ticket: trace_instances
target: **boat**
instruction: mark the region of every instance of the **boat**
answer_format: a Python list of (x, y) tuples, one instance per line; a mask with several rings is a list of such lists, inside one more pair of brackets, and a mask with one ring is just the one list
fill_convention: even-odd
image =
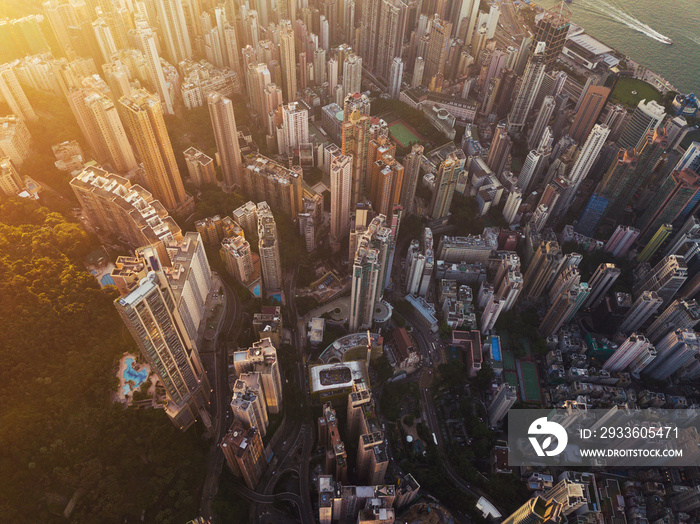
[(661, 42), (668, 45), (672, 45), (673, 43), (673, 42), (670, 38), (666, 37), (662, 37), (664, 38), (661, 38)]

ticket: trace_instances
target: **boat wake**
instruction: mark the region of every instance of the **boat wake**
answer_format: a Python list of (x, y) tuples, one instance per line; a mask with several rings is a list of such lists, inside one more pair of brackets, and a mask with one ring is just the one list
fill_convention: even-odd
[(605, 15), (619, 22), (628, 27), (645, 35), (650, 38), (665, 44), (673, 44), (671, 39), (624, 11), (602, 0), (594, 0), (588, 3), (588, 7), (600, 14)]

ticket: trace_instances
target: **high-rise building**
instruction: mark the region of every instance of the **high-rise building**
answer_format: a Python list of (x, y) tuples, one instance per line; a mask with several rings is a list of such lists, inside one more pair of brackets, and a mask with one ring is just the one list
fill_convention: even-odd
[(538, 149), (544, 132), (547, 127), (555, 109), (556, 103), (553, 96), (546, 96), (544, 99), (535, 122), (530, 130), (528, 137), (528, 147), (531, 149)]
[[(290, 169), (260, 154), (251, 154), (244, 159), (244, 164), (242, 185), (246, 194), (256, 201), (266, 201), (275, 212), (284, 214), (290, 217), (296, 217), (303, 209), (303, 174), (300, 166), (294, 166)], [(239, 221), (245, 230), (245, 225)]]
[(639, 220), (640, 235), (638, 240), (643, 243), (648, 242), (663, 224), (671, 224), (676, 220), (684, 220), (700, 201), (700, 175), (686, 169), (681, 171), (674, 171), (670, 173), (659, 189), (654, 195), (644, 213)]
[(292, 102), (281, 107), (282, 115), (282, 127), (281, 140), (278, 139), (279, 153), (286, 154), (291, 157), (295, 156), (294, 152), (299, 149), (301, 145), (310, 144), (309, 137), (308, 111), (303, 105), (297, 102)]
[(639, 234), (639, 230), (635, 228), (628, 226), (619, 225), (613, 233), (605, 245), (604, 250), (607, 252), (612, 254), (614, 258), (624, 256), (637, 238)]
[(645, 137), (649, 131), (653, 131), (660, 125), (666, 115), (664, 107), (653, 100), (646, 102), (646, 100), (641, 100), (624, 128), (618, 141), (618, 146), (624, 149), (636, 148)]
[(126, 173), (136, 168), (137, 164), (134, 153), (119, 115), (111, 97), (111, 93), (104, 82), (95, 76), (83, 80), (84, 89), (71, 90), (67, 94), (67, 99), (78, 124), (94, 155), (96, 160), (120, 173)]
[(351, 291), (349, 321), (350, 331), (354, 332), (371, 326), (376, 305), (383, 295), (394, 238), (384, 216), (380, 215), (372, 220), (365, 231), (358, 238), (355, 252), (351, 254), (353, 265), (351, 276)]
[(267, 464), (262, 438), (258, 428), (250, 428), (246, 429), (240, 421), (235, 421), (224, 437), (220, 445), (230, 469), (235, 475), (243, 480), (249, 489), (254, 490), (266, 468)]
[(635, 296), (639, 296), (645, 291), (655, 291), (662, 300), (664, 305), (669, 304), (675, 295), (687, 278), (687, 267), (683, 256), (675, 255), (671, 255), (661, 260), (656, 266), (644, 275), (638, 283), (634, 286), (634, 292)]
[(486, 303), (481, 319), (481, 334), (487, 334), (492, 330), (500, 314), (503, 310), (505, 305), (505, 300), (494, 293), (490, 297)]
[(393, 156), (393, 146), (390, 150), (383, 152), (388, 147), (382, 146), (377, 151), (378, 158), (372, 165), (370, 176), (370, 189), (369, 194), (370, 200), (376, 213), (391, 216), (392, 206), (399, 203), (400, 196), (403, 182), (404, 168)]
[(515, 97), (511, 111), (508, 115), (507, 128), (509, 133), (518, 133), (522, 132), (525, 126), (528, 116), (533, 105), (545, 74), (545, 66), (546, 46), (545, 42), (538, 41), (534, 52), (529, 60), (523, 76), (521, 80), (520, 87)]
[(506, 383), (499, 386), (491, 402), (488, 407), (489, 419), (490, 426), (493, 427), (497, 426), (505, 417), (508, 411), (517, 400), (517, 393), (514, 387)]
[(160, 202), (150, 193), (138, 185), (133, 185), (129, 180), (96, 167), (88, 167), (72, 179), (70, 184), (90, 225), (116, 238), (126, 239), (128, 245), (134, 249), (147, 245), (163, 245), (171, 240), (182, 239), (182, 233), (180, 228)]
[(280, 20), (279, 29), (280, 53), (282, 80), (284, 91), (284, 98), (286, 102), (292, 102), (296, 100), (297, 92), (296, 60), (295, 41), (294, 31), (290, 20)]
[(404, 68), (404, 64), (400, 57), (395, 57), (392, 62), (390, 75), (389, 82), (389, 95), (394, 99), (398, 99), (400, 95), (402, 84), (403, 72)]
[(585, 485), (567, 478), (560, 478), (560, 481), (548, 491), (544, 494), (543, 498), (549, 502), (555, 502), (561, 505), (563, 517), (573, 513), (588, 503), (588, 500), (584, 493)]
[(687, 329), (678, 329), (669, 333), (660, 341), (655, 345), (656, 349), (656, 357), (643, 371), (644, 375), (656, 380), (666, 380), (677, 371), (697, 358), (700, 353), (700, 342), (697, 335), (693, 330)]
[(223, 175), (225, 188), (231, 188), (236, 185), (246, 187), (242, 179), (244, 173), (233, 105), (231, 100), (215, 91), (210, 93), (207, 98), (208, 106)]
[(148, 187), (157, 199), (161, 201), (167, 209), (185, 213), (192, 205), (192, 197), (185, 192), (181, 177), (163, 117), (162, 107), (158, 97), (149, 93), (145, 90), (141, 89), (121, 98), (120, 103), (124, 110), (132, 138), (145, 169), (145, 179)]
[(657, 343), (672, 330), (677, 329), (691, 329), (700, 322), (700, 308), (695, 300), (681, 300), (679, 299), (670, 304), (654, 321), (646, 330), (647, 337), (653, 343)]
[(362, 74), (363, 58), (353, 53), (349, 53), (343, 62), (343, 91), (346, 96), (352, 94), (361, 92), (361, 84)]
[(620, 269), (613, 264), (607, 263), (600, 264), (589, 281), (590, 293), (584, 307), (593, 309), (602, 301), (607, 293), (621, 273)]
[(576, 114), (571, 128), (569, 134), (576, 142), (581, 143), (588, 137), (606, 104), (608, 96), (610, 95), (610, 89), (602, 86), (590, 85), (585, 94)]
[(616, 373), (628, 370), (633, 373), (638, 373), (655, 358), (654, 346), (642, 335), (632, 334), (620, 345), (604, 364), (603, 369), (612, 373)]
[(250, 247), (249, 242), (242, 237), (238, 236), (234, 236), (229, 238), (224, 238), (221, 242), (220, 255), (227, 271), (231, 275), (239, 282), (248, 287), (259, 275), (256, 272), (252, 253)]
[(247, 429), (256, 427), (264, 438), (269, 422), (269, 420), (265, 403), (261, 377), (259, 373), (242, 373), (235, 381), (233, 387), (231, 405), (231, 410), (234, 420), (239, 422)]
[(160, 31), (170, 62), (174, 64), (178, 64), (183, 60), (192, 58), (192, 48), (183, 8), (183, 2), (176, 0), (155, 0), (155, 4), (159, 25)]
[(582, 182), (588, 175), (591, 169), (597, 160), (609, 133), (609, 129), (605, 126), (596, 124), (587, 139), (585, 143), (578, 153), (575, 161), (568, 176), (570, 183), (568, 190), (562, 197), (561, 210), (565, 213), (573, 201)]
[(204, 184), (216, 184), (216, 169), (213, 159), (194, 147), (191, 147), (183, 152), (191, 181), (198, 187)]
[(489, 149), (489, 153), (486, 162), (496, 176), (500, 178), (503, 171), (508, 163), (512, 147), (512, 141), (508, 135), (505, 124), (499, 124), (495, 130), (493, 139)]
[(21, 178), (17, 172), (10, 158), (8, 157), (0, 157), (0, 193), (1, 193), (7, 196), (14, 196), (21, 191), (24, 186), (24, 184)]
[(564, 323), (568, 322), (576, 313), (586, 299), (586, 286), (577, 284), (557, 295), (551, 305), (549, 309), (539, 325), (538, 330), (542, 336), (547, 337), (557, 333)]
[(331, 239), (331, 247), (336, 252), (340, 250), (340, 242), (349, 231), (350, 221), (350, 215), (352, 194), (351, 190), (352, 184), (352, 167), (353, 161), (352, 156), (340, 155), (332, 159), (330, 172), (331, 180), (331, 229), (330, 233)]
[(156, 91), (159, 97), (165, 112), (168, 114), (174, 114), (174, 101), (166, 79), (158, 50), (157, 38), (155, 32), (148, 26), (138, 27), (135, 33), (139, 48), (143, 53), (146, 60), (148, 75), (150, 84)]
[(204, 243), (209, 246), (218, 247), (223, 239), (237, 236), (245, 238), (244, 232), (240, 225), (226, 215), (223, 219), (218, 215), (195, 221), (195, 227), (197, 231), (202, 237)]
[(415, 194), (420, 175), (420, 169), (424, 148), (418, 144), (414, 144), (410, 153), (404, 157), (403, 166), (404, 164), (404, 175), (399, 202), (406, 213), (411, 213), (414, 207)]
[(561, 266), (562, 256), (559, 245), (555, 240), (550, 241), (542, 241), (536, 251), (524, 276), (524, 294), (531, 300), (537, 300), (544, 292), (547, 285), (558, 273)]
[(151, 265), (146, 277), (138, 281), (135, 286), (120, 298), (115, 300), (115, 306), (151, 368), (158, 376), (165, 389), (167, 400), (165, 410), (174, 425), (183, 431), (187, 429), (200, 417), (207, 427), (212, 427), (207, 410), (211, 390), (194, 341), (189, 335), (178, 307), (171, 284), (165, 270), (170, 261), (159, 257), (155, 249), (148, 247), (143, 250), (144, 259)]
[(397, 57), (401, 56), (402, 49), (406, 28), (408, 12), (408, 6), (401, 0), (381, 0), (377, 39), (377, 43), (375, 69), (379, 77), (388, 80), (391, 78), (392, 61)]
[(24, 121), (34, 121), (38, 119), (36, 114), (19, 82), (11, 64), (8, 63), (0, 65), (0, 96), (9, 106), (12, 113)]
[(504, 520), (502, 524), (555, 524), (559, 521), (562, 514), (562, 506), (555, 501), (551, 500), (547, 501), (544, 497), (536, 496), (528, 501), (511, 515)]
[(353, 160), (352, 187), (351, 205), (358, 203), (367, 190), (364, 186), (367, 178), (367, 165), (369, 138), (369, 127), (370, 123), (369, 110), (369, 101), (366, 96), (354, 93), (346, 96), (344, 102), (344, 121), (342, 125), (342, 137), (341, 150), (343, 155), (351, 156)]
[(619, 327), (619, 331), (623, 333), (631, 333), (638, 330), (661, 306), (663, 301), (655, 291), (644, 291), (635, 301), (625, 316), (622, 323)]
[(425, 56), (425, 63), (423, 77), (423, 85), (431, 85), (436, 77), (443, 74), (447, 58), (449, 40), (452, 30), (452, 23), (441, 19), (439, 15), (435, 14), (434, 18), (431, 19), (427, 30), (428, 43)]
[(279, 241), (276, 224), (270, 208), (266, 202), (262, 202), (257, 205), (259, 251), (264, 289), (268, 295), (279, 293), (283, 290), (283, 275), (281, 265), (279, 246)]
[(31, 136), (24, 121), (15, 115), (9, 115), (4, 117), (0, 117), (0, 156), (4, 156), (9, 157), (17, 168), (21, 168), (23, 163), (31, 154)]
[(700, 218), (693, 215), (691, 215), (677, 232), (673, 235), (665, 249), (664, 256), (667, 256), (673, 254), (682, 254), (683, 246), (690, 241), (691, 242), (700, 236)]
[(268, 412), (274, 414), (280, 413), (282, 406), (282, 387), (276, 347), (272, 343), (270, 338), (262, 338), (246, 350), (234, 352), (233, 361), (236, 374), (240, 377), (244, 373), (259, 373), (265, 402)]
[(523, 199), (523, 192), (516, 186), (509, 194), (503, 209), (503, 216), (508, 225), (510, 225), (516, 222)]
[(448, 154), (446, 158), (441, 163), (435, 176), (435, 186), (430, 205), (430, 216), (434, 219), (443, 218), (449, 214), (456, 185), (460, 175), (464, 169), (466, 157), (460, 148)]
[(415, 88), (422, 85), (425, 65), (425, 61), (423, 57), (417, 57), (413, 67), (413, 73), (411, 81), (411, 87)]
[(561, 2), (545, 11), (544, 15), (536, 22), (535, 30), (534, 41), (539, 42), (544, 42), (546, 45), (545, 64), (549, 66), (555, 63), (565, 44), (570, 25), (571, 16), (571, 12), (563, 0)]
[(637, 257), (637, 261), (641, 263), (648, 262), (656, 253), (667, 238), (671, 235), (673, 228), (671, 224), (661, 224), (658, 230), (641, 251)]

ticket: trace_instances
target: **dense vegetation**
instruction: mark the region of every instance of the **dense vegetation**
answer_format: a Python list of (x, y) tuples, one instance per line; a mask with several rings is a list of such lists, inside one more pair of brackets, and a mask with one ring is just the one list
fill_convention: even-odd
[(4, 451), (0, 456), (0, 510), (10, 522), (66, 522), (60, 515), (72, 498), (76, 503), (69, 522), (139, 522), (143, 511), (147, 522), (182, 522), (197, 515), (205, 444), (194, 429), (184, 435), (176, 430), (162, 411), (132, 411), (111, 402), (110, 395), (116, 388), (116, 359), (125, 351), (136, 350), (112, 305), (115, 289), (101, 290), (96, 281), (79, 262), (93, 244), (79, 225), (32, 202), (15, 199), (0, 202), (0, 316), (3, 322), (0, 343), (0, 442)]

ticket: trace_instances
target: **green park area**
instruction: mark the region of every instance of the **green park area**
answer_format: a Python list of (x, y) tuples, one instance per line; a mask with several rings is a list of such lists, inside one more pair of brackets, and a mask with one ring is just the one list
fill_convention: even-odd
[(636, 107), (641, 100), (653, 100), (660, 103), (662, 99), (661, 93), (648, 83), (638, 79), (630, 78), (619, 78), (611, 95), (611, 99), (624, 105), (630, 107)]

